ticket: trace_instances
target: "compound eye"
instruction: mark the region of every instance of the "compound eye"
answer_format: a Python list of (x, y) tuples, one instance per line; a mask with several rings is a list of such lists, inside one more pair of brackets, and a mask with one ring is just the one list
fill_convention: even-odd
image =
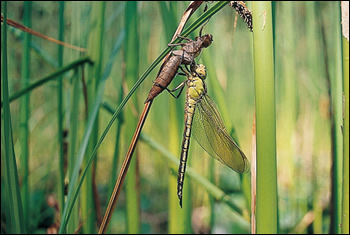
[(213, 36), (209, 34), (208, 34), (203, 37), (205, 37), (203, 42), (203, 46), (206, 47), (210, 46), (213, 40)]

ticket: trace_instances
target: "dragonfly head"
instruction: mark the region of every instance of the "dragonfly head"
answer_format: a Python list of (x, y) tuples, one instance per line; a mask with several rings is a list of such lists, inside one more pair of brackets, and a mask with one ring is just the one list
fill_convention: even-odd
[(192, 70), (194, 74), (194, 76), (198, 76), (200, 79), (205, 80), (206, 76), (206, 67), (202, 64), (198, 64), (200, 65), (195, 65), (192, 69)]
[(209, 47), (211, 44), (213, 40), (213, 36), (211, 34), (207, 34), (205, 35), (200, 37), (196, 37), (196, 41), (199, 40), (202, 42), (202, 46), (205, 48)]

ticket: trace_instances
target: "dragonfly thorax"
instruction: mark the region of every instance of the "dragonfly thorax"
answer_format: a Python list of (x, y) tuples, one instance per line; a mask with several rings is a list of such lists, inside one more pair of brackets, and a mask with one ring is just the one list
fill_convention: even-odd
[(191, 77), (193, 78), (189, 80), (188, 87), (188, 94), (190, 98), (195, 100), (199, 99), (204, 92), (205, 92), (205, 88), (204, 81), (200, 78), (196, 76), (197, 77)]

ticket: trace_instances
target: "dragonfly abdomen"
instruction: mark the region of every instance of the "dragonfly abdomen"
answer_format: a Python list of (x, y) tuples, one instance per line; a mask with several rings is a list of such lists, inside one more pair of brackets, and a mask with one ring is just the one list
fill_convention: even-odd
[(170, 83), (175, 76), (179, 67), (181, 63), (182, 58), (179, 56), (171, 56), (168, 62), (164, 64), (163, 68), (161, 68), (161, 70), (158, 75), (151, 89), (145, 102), (146, 103), (151, 100), (152, 100), (166, 88)]
[(187, 159), (188, 155), (188, 151), (190, 143), (191, 129), (193, 117), (195, 109), (195, 102), (191, 102), (191, 100), (188, 100), (185, 105), (185, 125), (183, 137), (182, 148), (178, 173), (178, 182), (177, 191), (178, 197), (180, 201), (180, 205), (182, 208), (182, 201), (183, 187), (185, 172)]

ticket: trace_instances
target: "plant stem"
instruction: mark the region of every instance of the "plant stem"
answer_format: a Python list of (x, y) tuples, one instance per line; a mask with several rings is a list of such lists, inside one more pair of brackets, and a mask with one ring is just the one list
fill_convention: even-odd
[(343, 205), (342, 212), (342, 234), (349, 234), (349, 41), (343, 36), (343, 80), (344, 98), (344, 102), (345, 102), (343, 107), (345, 108), (344, 112), (343, 135), (343, 192), (342, 207)]
[(256, 138), (257, 158), (256, 162), (257, 166), (256, 201), (256, 225), (257, 233), (277, 233), (277, 177), (276, 154), (276, 128), (275, 105), (275, 88), (273, 54), (273, 38), (272, 27), (271, 2), (253, 2), (252, 6), (254, 30), (253, 34), (254, 46), (254, 66), (255, 88), (256, 122)]
[[(137, 2), (127, 2), (125, 12), (125, 22), (126, 38), (124, 60), (125, 58), (125, 80), (130, 88), (135, 82), (138, 76), (139, 56), (139, 46), (138, 25)], [(139, 178), (137, 159), (137, 148), (135, 154), (135, 159), (130, 162), (129, 173), (126, 178), (126, 204), (127, 226), (127, 233), (135, 234), (140, 233), (140, 209), (139, 186), (138, 182)], [(126, 121), (126, 130), (133, 130), (137, 124), (138, 120), (134, 113), (138, 111), (137, 102), (137, 98), (135, 95), (132, 99), (132, 107), (128, 106), (125, 113)], [(128, 143), (133, 138), (133, 131), (127, 131), (125, 135)]]
[[(23, 212), (25, 223), (25, 227), (28, 228), (29, 219), (29, 204), (30, 200), (29, 185), (29, 136), (28, 121), (30, 117), (30, 105), (29, 92), (21, 99), (20, 114), (21, 143), (22, 150), (21, 153), (21, 167), (20, 165), (22, 180), (22, 184), (21, 188), (23, 208)], [(31, 38), (31, 34), (25, 33), (23, 40), (23, 52), (21, 74), (21, 83), (22, 87), (28, 86), (30, 78), (30, 52)], [(28, 27), (31, 27), (31, 18), (32, 2), (28, 1), (24, 3), (24, 11), (23, 24)]]
[[(4, 178), (4, 183), (6, 207), (6, 225), (8, 233), (26, 233), (25, 225), (23, 215), (23, 211), (19, 186), (16, 158), (14, 148), (12, 132), (11, 115), (9, 103), (8, 80), (7, 44), (7, 24), (2, 24), (1, 31), (2, 41), (1, 49), (2, 55), (2, 65), (1, 69), (2, 75), (2, 79), (1, 92), (4, 103), (3, 111), (1, 121), (1, 167), (2, 167), (1, 171)], [(4, 19), (7, 19), (7, 2), (4, 2), (2, 8)]]
[[(63, 89), (62, 74), (58, 78), (58, 85), (57, 89), (58, 105), (57, 111), (58, 119), (58, 137), (59, 159), (58, 176), (57, 180), (59, 209), (62, 209), (64, 204), (64, 166), (63, 133), (63, 120), (64, 116), (63, 107)], [(59, 32), (58, 39), (63, 42), (64, 38), (64, 0), (59, 3)], [(63, 46), (58, 45), (58, 66), (61, 67), (63, 66)]]

